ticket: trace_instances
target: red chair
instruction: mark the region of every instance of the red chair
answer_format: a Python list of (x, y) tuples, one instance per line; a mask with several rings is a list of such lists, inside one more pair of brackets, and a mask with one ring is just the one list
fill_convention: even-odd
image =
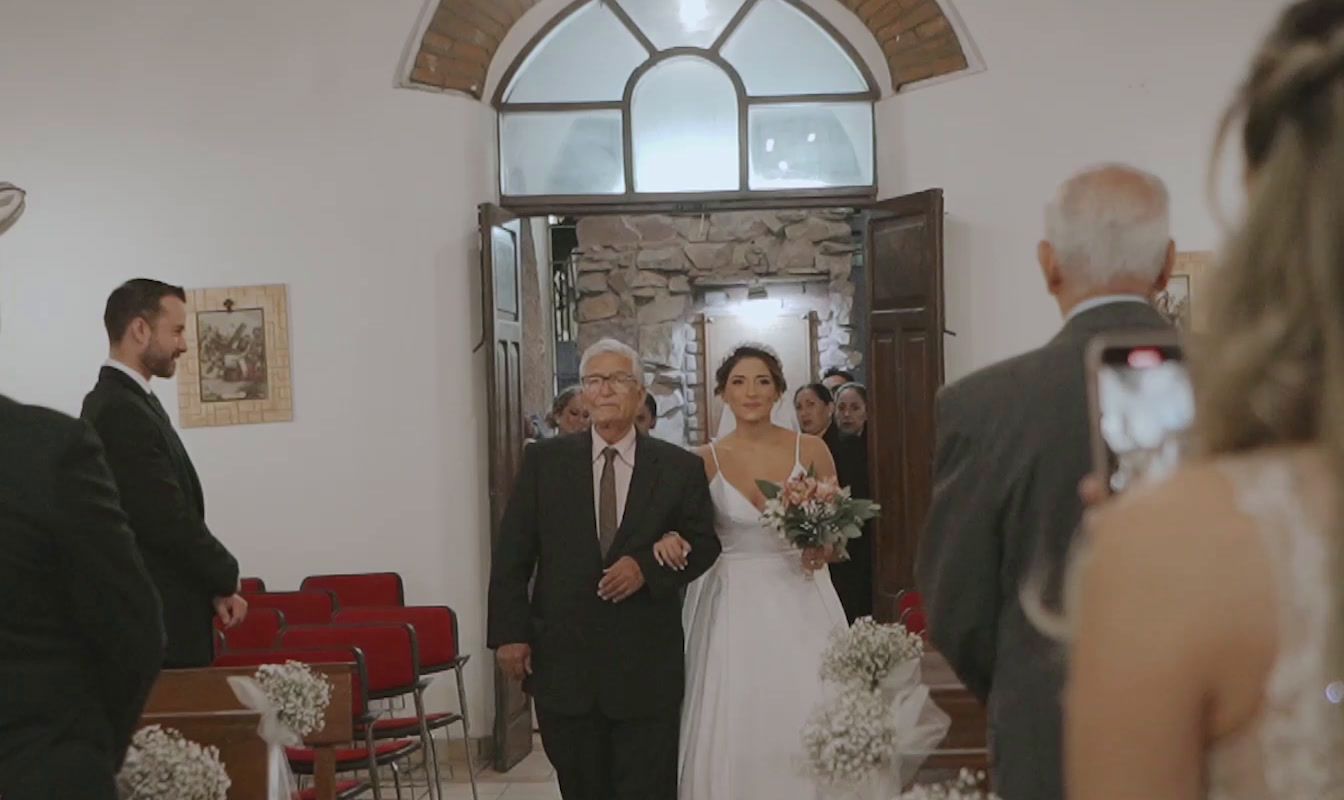
[(434, 785), (431, 763), (432, 746), (420, 682), (418, 646), (415, 630), (408, 624), (391, 623), (290, 626), (281, 633), (279, 641), (282, 647), (308, 649), (315, 648), (356, 647), (364, 654), (368, 675), (368, 699), (389, 699), (408, 695), (413, 697), (417, 715), (412, 719), (371, 719), (357, 725), (357, 732), (361, 733), (371, 742), (388, 740), (403, 741), (412, 736), (418, 737), (425, 756), (423, 764), (426, 780)]
[[(459, 640), (457, 618), (453, 610), (445, 606), (412, 606), (397, 608), (345, 608), (337, 612), (333, 620), (334, 624), (393, 623), (411, 624), (416, 634), (418, 645), (420, 675), (428, 675), (452, 669), (455, 673), (460, 713), (437, 713), (427, 715), (425, 722), (430, 731), (444, 729), (457, 722), (462, 724), (468, 774), (474, 784), (474, 771), (471, 758), (469, 726), (463, 669), (470, 656), (458, 653)], [(438, 764), (432, 735), (430, 745), (437, 778)], [(418, 690), (423, 691), (430, 681), (421, 681)], [(395, 721), (381, 721), (377, 724), (386, 724)], [(414, 720), (401, 720), (408, 724)]]
[(297, 592), (265, 592), (244, 594), (244, 599), (249, 603), (249, 609), (264, 608), (276, 609), (282, 612), (288, 625), (318, 625), (329, 624), (339, 605), (334, 595), (325, 591), (299, 591)]
[(266, 588), (264, 580), (258, 577), (244, 577), (240, 579), (240, 592), (252, 593), (261, 592), (265, 592)]
[(898, 616), (905, 613), (906, 611), (916, 609), (923, 610), (922, 598), (919, 592), (910, 588), (909, 590), (903, 590), (898, 594), (897, 601), (897, 610)]
[(927, 630), (927, 623), (925, 613), (921, 608), (910, 608), (902, 613), (899, 621), (909, 632), (926, 638)]
[(305, 578), (300, 585), (301, 590), (321, 590), (333, 592), (343, 608), (358, 607), (369, 607), (404, 606), (404, 589), (401, 575), (393, 572), (316, 575)]
[[(356, 727), (365, 726), (374, 718), (367, 706), (369, 681), (366, 659), (360, 648), (335, 646), (316, 648), (283, 648), (262, 652), (243, 652), (226, 654), (217, 658), (213, 665), (219, 667), (241, 667), (280, 663), (292, 660), (310, 664), (331, 663), (352, 663), (355, 667), (352, 676), (351, 708), (352, 720)], [(363, 746), (336, 751), (336, 771), (338, 775), (367, 770), (370, 781), (346, 781), (338, 787), (338, 797), (355, 796), (372, 787), (375, 800), (381, 800), (381, 789), (376, 770), (382, 766), (392, 765), (397, 797), (401, 794), (395, 763), (421, 749), (422, 745), (416, 740), (389, 741), (377, 745), (366, 732)], [(316, 757), (315, 752), (308, 748), (286, 748), (286, 755), (295, 774), (313, 775)]]
[(277, 609), (271, 608), (250, 609), (243, 621), (231, 628), (225, 629), (219, 619), (215, 617), (215, 628), (222, 637), (222, 646), (215, 652), (220, 653), (243, 650), (266, 650), (272, 648), (279, 632), (286, 624), (284, 614)]

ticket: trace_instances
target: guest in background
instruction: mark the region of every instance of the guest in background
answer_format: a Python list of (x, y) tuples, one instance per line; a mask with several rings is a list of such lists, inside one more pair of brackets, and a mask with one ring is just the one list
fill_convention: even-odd
[(837, 367), (832, 367), (825, 371), (822, 378), (821, 383), (833, 394), (842, 386), (849, 383), (854, 383), (856, 380), (855, 376), (849, 371), (845, 369)]
[(582, 396), (581, 388), (576, 385), (561, 390), (553, 400), (551, 410), (545, 420), (557, 436), (583, 432), (590, 429), (589, 411)]
[(823, 383), (813, 383), (801, 387), (795, 392), (794, 401), (795, 412), (802, 432), (816, 436), (826, 441), (834, 456), (834, 447), (828, 437), (834, 438), (839, 434), (833, 425), (834, 403), (830, 390)]
[[(837, 469), (837, 477), (841, 486), (850, 488), (853, 498), (873, 499), (869, 478), (868, 448), (866, 430), (866, 393), (861, 384), (845, 383), (835, 396), (836, 402), (825, 407), (834, 409), (834, 417), (821, 436), (831, 450)], [(866, 523), (861, 536), (847, 543), (848, 559), (831, 565), (832, 579), (849, 621), (872, 615), (873, 599), (872, 523)], [(841, 398), (846, 402), (848, 423), (857, 421), (857, 431), (842, 429), (839, 408)], [(806, 388), (819, 399), (830, 400), (832, 396), (823, 385), (815, 384)], [(808, 402), (804, 398), (795, 404)]]
[[(115, 778), (163, 657), (163, 626), (159, 600), (138, 552), (97, 437), (88, 425), (57, 412), (26, 406), (0, 396), (0, 583), (5, 601), (0, 602), (0, 797), (11, 800), (117, 800)], [(22, 193), (14, 186), (0, 182), (0, 233), (13, 224), (22, 208)]]
[(646, 392), (643, 402), (634, 421), (634, 425), (640, 435), (648, 435), (656, 426), (658, 417), (656, 401), (651, 394)]
[[(1083, 514), (1077, 486), (1091, 465), (1084, 354), (1089, 342), (1104, 331), (1165, 330), (1167, 323), (1150, 301), (1166, 285), (1174, 260), (1167, 189), (1158, 178), (1127, 166), (1105, 166), (1083, 172), (1063, 183), (1046, 212), (1046, 238), (1037, 246), (1044, 282), (1065, 320), (1060, 332), (1043, 347), (973, 373), (939, 392), (936, 407), (937, 440), (932, 501), (918, 552), (916, 582), (924, 601), (931, 640), (970, 691), (987, 703), (997, 792), (1006, 799), (1058, 800), (1064, 796), (1061, 763), (1061, 720), (1062, 660), (1058, 651), (1025, 616), (1018, 589), (1038, 558), (1062, 563)], [(1125, 691), (1129, 694), (1159, 693), (1169, 688), (1160, 681)], [(1131, 647), (1150, 650), (1143, 631), (1131, 630)], [(1159, 797), (1138, 791), (1105, 795), (1118, 798)]]
[[(1196, 399), (1194, 438), (1200, 457), (1160, 486), (1130, 489), (1088, 522), (1089, 546), (1070, 585), (1078, 588), (1066, 606), (1074, 640), (1070, 656), (1065, 749), (1070, 798), (1255, 798), (1262, 800), (1340, 797), (1344, 787), (1344, 713), (1340, 708), (1344, 671), (1344, 482), (1344, 70), (1344, 2), (1308, 0), (1288, 5), (1258, 53), (1226, 119), (1220, 139), (1239, 138), (1246, 192), (1243, 218), (1222, 250), (1207, 308), (1207, 328), (1190, 352)], [(1216, 153), (1211, 168), (1224, 166)]]
[(167, 642), (165, 668), (205, 667), (214, 659), (213, 617), (217, 617), (227, 628), (243, 620), (248, 606), (238, 593), (239, 564), (205, 524), (203, 490), (189, 456), (150, 383), (153, 377), (173, 377), (177, 359), (185, 350), (186, 305), (184, 289), (153, 280), (136, 278), (115, 290), (107, 301), (104, 320), (110, 343), (110, 357), (101, 370), (97, 384), (85, 398), (81, 415), (100, 435), (139, 549), (162, 599)]
[(866, 435), (867, 411), (867, 391), (864, 385), (854, 382), (843, 384), (835, 393), (836, 408), (835, 413), (836, 422), (842, 433), (852, 436), (862, 436)]

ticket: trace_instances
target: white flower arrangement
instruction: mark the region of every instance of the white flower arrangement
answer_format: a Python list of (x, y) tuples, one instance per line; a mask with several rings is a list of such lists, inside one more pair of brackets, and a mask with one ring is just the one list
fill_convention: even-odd
[(897, 726), (880, 693), (861, 686), (851, 684), (814, 712), (804, 729), (802, 737), (805, 751), (812, 773), (831, 786), (854, 786), (867, 780), (877, 770), (889, 764), (896, 754), (898, 733)]
[(967, 769), (962, 769), (957, 780), (941, 784), (914, 787), (900, 795), (899, 800), (999, 800), (998, 795), (981, 790), (986, 778), (984, 772), (974, 773)]
[(316, 673), (306, 664), (295, 661), (289, 661), (284, 664), (269, 664), (261, 666), (254, 677), (276, 711), (279, 723), (300, 738), (307, 736), (321, 728), (326, 712), (331, 700), (332, 686), (325, 677)]
[(119, 800), (225, 800), (231, 782), (214, 746), (204, 747), (186, 739), (177, 730), (151, 725), (137, 731), (116, 781)]
[(894, 668), (907, 661), (919, 659), (924, 653), (923, 639), (899, 624), (878, 624), (870, 617), (864, 617), (855, 621), (851, 627), (834, 630), (829, 645), (822, 658), (821, 678), (841, 685), (858, 685), (875, 690)]

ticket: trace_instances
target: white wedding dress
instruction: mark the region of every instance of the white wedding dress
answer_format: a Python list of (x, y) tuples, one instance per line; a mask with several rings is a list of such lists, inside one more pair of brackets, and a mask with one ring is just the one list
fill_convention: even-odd
[[(686, 635), (686, 691), (681, 725), (679, 800), (811, 800), (819, 794), (806, 770), (800, 737), (807, 718), (824, 695), (819, 663), (833, 630), (846, 626), (845, 615), (826, 568), (806, 577), (798, 552), (760, 522), (761, 511), (718, 470), (709, 487), (723, 553), (710, 570), (689, 587), (683, 613)], [(794, 477), (805, 470), (799, 456), (800, 439), (795, 448)], [(717, 469), (717, 450), (710, 446)]]
[(1338, 720), (1341, 708), (1327, 701), (1323, 688), (1336, 679), (1327, 674), (1327, 630), (1338, 623), (1331, 612), (1329, 537), (1334, 534), (1326, 520), (1333, 517), (1330, 491), (1312, 491), (1303, 466), (1278, 453), (1224, 462), (1222, 466), (1234, 486), (1238, 505), (1259, 527), (1278, 590), (1279, 652), (1268, 680), (1260, 715), (1254, 723), (1206, 752), (1207, 797), (1213, 800), (1334, 800), (1344, 799), (1344, 760), (1339, 756), (1344, 743)]

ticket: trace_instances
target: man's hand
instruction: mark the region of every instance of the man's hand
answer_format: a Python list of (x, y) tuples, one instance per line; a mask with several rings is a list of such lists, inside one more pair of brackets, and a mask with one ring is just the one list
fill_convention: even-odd
[(614, 603), (621, 602), (645, 586), (645, 579), (637, 562), (631, 556), (624, 556), (610, 567), (606, 569), (598, 587), (598, 594), (601, 599)]
[(501, 645), (496, 651), (496, 659), (502, 671), (513, 680), (521, 681), (527, 676), (532, 674), (531, 649), (529, 643)]
[(242, 622), (246, 618), (248, 610), (248, 603), (238, 593), (227, 597), (217, 597), (213, 602), (216, 614), (225, 628), (231, 628)]

